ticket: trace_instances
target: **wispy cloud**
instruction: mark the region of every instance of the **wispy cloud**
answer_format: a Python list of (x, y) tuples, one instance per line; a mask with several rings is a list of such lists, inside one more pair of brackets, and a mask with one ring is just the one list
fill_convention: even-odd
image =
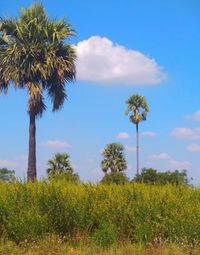
[(187, 146), (187, 150), (191, 152), (200, 152), (200, 145), (198, 144), (192, 143), (194, 144), (191, 144)]
[(11, 167), (15, 167), (16, 166), (16, 162), (14, 160), (0, 159), (0, 166), (1, 168), (6, 167), (7, 168)]
[(192, 128), (194, 129), (190, 128), (181, 127), (179, 128), (174, 128), (176, 129), (172, 130), (171, 135), (175, 137), (175, 138), (182, 139), (188, 139), (195, 140), (200, 139), (200, 128)]
[[(136, 147), (134, 146), (130, 146), (126, 145), (125, 148), (127, 152), (136, 152)], [(140, 151), (140, 148), (139, 149)]]
[(156, 133), (151, 131), (144, 131), (143, 133), (142, 131), (142, 136), (151, 137), (155, 137)]
[(170, 159), (170, 157), (166, 152), (162, 152), (158, 154), (152, 154), (148, 156), (148, 159), (151, 160), (163, 160)]
[(200, 110), (199, 110), (195, 112), (190, 115), (186, 115), (186, 119), (194, 121), (200, 121)]
[(58, 149), (63, 148), (69, 148), (72, 146), (66, 142), (58, 140), (49, 140), (44, 142), (43, 141), (40, 145), (43, 147), (52, 148)]
[(172, 159), (170, 161), (171, 168), (172, 167), (177, 170), (190, 169), (192, 165), (191, 162), (187, 161), (179, 161)]
[(142, 53), (138, 51), (127, 49), (123, 46), (114, 43), (106, 37), (93, 36), (88, 39), (81, 41), (77, 44), (76, 48), (78, 60), (77, 63), (77, 79), (95, 82), (105, 84), (137, 85), (152, 84), (158, 84), (166, 79), (166, 74), (163, 72), (162, 67), (159, 66), (154, 59), (150, 58)]
[(129, 138), (129, 134), (126, 132), (120, 132), (117, 136), (118, 139), (128, 139)]

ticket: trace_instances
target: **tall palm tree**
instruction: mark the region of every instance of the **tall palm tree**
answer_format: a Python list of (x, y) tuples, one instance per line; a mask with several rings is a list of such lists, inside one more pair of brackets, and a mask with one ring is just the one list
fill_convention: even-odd
[(123, 145), (116, 143), (109, 143), (104, 149), (102, 153), (102, 155), (104, 158), (101, 162), (101, 166), (104, 173), (106, 173), (110, 170), (112, 172), (120, 172), (126, 169), (127, 167), (127, 165), (124, 154), (124, 149)]
[(56, 153), (53, 159), (48, 161), (48, 166), (47, 173), (53, 175), (60, 174), (67, 171), (73, 172), (73, 169), (70, 162), (70, 156), (66, 153)]
[(126, 101), (127, 107), (125, 114), (128, 115), (130, 114), (130, 122), (134, 123), (136, 126), (136, 161), (137, 175), (139, 175), (139, 136), (138, 127), (140, 122), (146, 120), (147, 114), (149, 111), (149, 107), (147, 103), (146, 98), (137, 94), (136, 94), (134, 95), (133, 95)]
[(44, 92), (48, 95), (53, 105), (53, 111), (59, 110), (63, 104), (66, 97), (66, 82), (70, 82), (75, 80), (75, 66), (76, 54), (74, 48), (65, 41), (69, 37), (75, 34), (71, 26), (63, 20), (50, 20), (46, 14), (42, 4), (35, 4), (26, 9), (22, 9), (18, 18), (1, 19), (0, 26), (0, 77), (3, 82), (1, 87), (5, 87), (8, 83), (13, 83), (15, 87), (26, 89), (28, 96), (28, 112), (30, 121), (29, 130), (29, 145), (28, 168), (27, 174), (28, 180), (34, 180), (36, 176), (36, 127), (35, 122), (37, 117), (41, 117), (46, 108), (44, 100)]

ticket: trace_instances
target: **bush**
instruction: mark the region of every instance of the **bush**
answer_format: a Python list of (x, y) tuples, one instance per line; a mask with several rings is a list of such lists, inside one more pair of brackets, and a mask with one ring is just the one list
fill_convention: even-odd
[(178, 186), (166, 185), (164, 186), (130, 183), (123, 185), (99, 185), (66, 183), (65, 181), (52, 180), (52, 182), (14, 183), (0, 182), (0, 237), (3, 238), (7, 237), (16, 242), (22, 242), (26, 239), (33, 240), (47, 234), (56, 234), (68, 238), (88, 236), (98, 243), (105, 246), (115, 242), (115, 239), (129, 240), (135, 243), (150, 243), (160, 238), (164, 241), (195, 245), (200, 243), (200, 189), (186, 186)]
[(63, 181), (73, 183), (80, 183), (80, 179), (78, 175), (79, 174), (76, 174), (70, 171), (68, 171), (58, 174), (49, 174), (48, 177), (50, 181), (54, 180), (55, 181)]
[(102, 223), (95, 231), (92, 237), (92, 240), (98, 245), (102, 247), (108, 247), (115, 243), (116, 243), (117, 239), (117, 231), (115, 227), (114, 226), (107, 223)]
[(106, 184), (124, 184), (128, 182), (129, 181), (127, 176), (124, 173), (120, 172), (112, 172), (110, 173), (105, 175), (101, 181), (101, 183)]

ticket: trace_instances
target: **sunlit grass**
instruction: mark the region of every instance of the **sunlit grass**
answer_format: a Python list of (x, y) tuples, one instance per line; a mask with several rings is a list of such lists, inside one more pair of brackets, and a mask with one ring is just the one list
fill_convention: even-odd
[(2, 242), (0, 246), (0, 254), (3, 255), (192, 255), (200, 255), (200, 248), (192, 249), (181, 247), (183, 248), (173, 245), (165, 245), (158, 247), (153, 246), (147, 247), (142, 246), (138, 245), (134, 245), (129, 242), (122, 243), (114, 245), (109, 248), (103, 249), (88, 241), (89, 242), (70, 243), (62, 240), (54, 235), (43, 238), (39, 241), (30, 243), (26, 242), (19, 245), (9, 241)]

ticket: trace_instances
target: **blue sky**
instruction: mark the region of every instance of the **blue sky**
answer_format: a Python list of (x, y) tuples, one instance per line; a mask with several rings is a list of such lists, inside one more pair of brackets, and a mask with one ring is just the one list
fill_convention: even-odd
[[(45, 176), (47, 160), (51, 158), (55, 152), (65, 151), (69, 153), (76, 172), (78, 172), (83, 180), (95, 181), (102, 177), (100, 166), (102, 148), (109, 142), (120, 142), (125, 146), (127, 159), (129, 167), (126, 173), (132, 178), (135, 174), (135, 128), (124, 114), (126, 99), (133, 94), (138, 93), (146, 97), (150, 107), (150, 111), (147, 121), (140, 124), (140, 141), (141, 167), (154, 167), (161, 171), (187, 168), (189, 175), (193, 177), (196, 184), (200, 184), (200, 166), (199, 162), (200, 150), (200, 87), (200, 35), (199, 31), (200, 23), (200, 4), (198, 0), (170, 0), (166, 1), (154, 0), (133, 0), (119, 1), (109, 0), (86, 1), (70, 0), (48, 1), (43, 0), (44, 7), (51, 18), (65, 17), (73, 26), (78, 34), (69, 42), (75, 45), (78, 53), (77, 72), (77, 83), (68, 85), (68, 99), (60, 112), (52, 113), (50, 103), (42, 119), (37, 120), (37, 156), (38, 176)], [(28, 137), (27, 95), (25, 91), (15, 91), (10, 89), (8, 96), (0, 96), (1, 132), (0, 165), (15, 169), (18, 176), (26, 177)], [(20, 0), (16, 1), (2, 0), (0, 7), (0, 16), (6, 16), (17, 15), (19, 8), (28, 6), (34, 1)]]

